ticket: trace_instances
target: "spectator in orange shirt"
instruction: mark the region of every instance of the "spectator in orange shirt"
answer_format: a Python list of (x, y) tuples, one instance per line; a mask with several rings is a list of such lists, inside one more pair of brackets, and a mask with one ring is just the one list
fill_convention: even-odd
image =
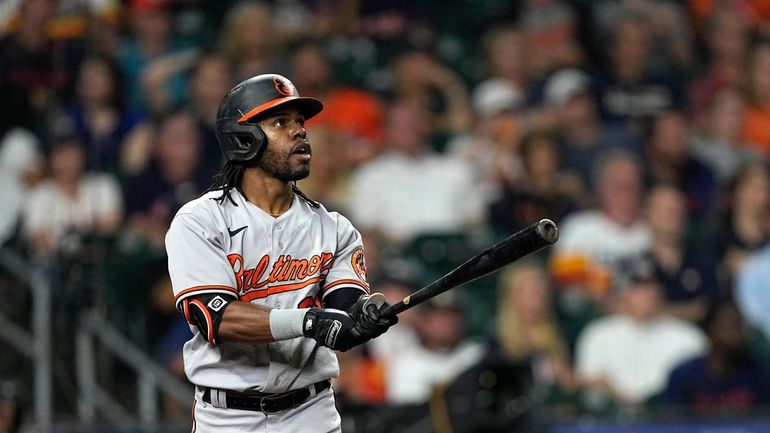
[(752, 46), (748, 57), (749, 65), (747, 69), (746, 84), (750, 104), (745, 113), (742, 135), (743, 140), (752, 145), (766, 155), (770, 155), (770, 39), (756, 41)]
[(309, 122), (315, 128), (326, 127), (342, 134), (344, 139), (339, 143), (348, 147), (338, 155), (349, 155), (355, 164), (369, 158), (378, 151), (382, 140), (382, 123), (383, 117), (381, 103), (374, 94), (362, 89), (341, 86), (333, 77), (333, 68), (321, 46), (310, 41), (299, 46), (294, 52), (290, 66), (296, 87), (304, 94), (323, 99), (324, 103), (324, 110)]

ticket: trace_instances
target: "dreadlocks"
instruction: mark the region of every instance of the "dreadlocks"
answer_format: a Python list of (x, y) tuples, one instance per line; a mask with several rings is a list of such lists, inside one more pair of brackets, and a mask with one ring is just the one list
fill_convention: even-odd
[[(237, 205), (230, 195), (230, 189), (235, 188), (242, 193), (241, 187), (245, 165), (242, 163), (232, 161), (228, 161), (220, 172), (213, 177), (212, 184), (204, 193), (221, 190), (223, 194), (213, 199), (223, 205), (225, 199), (229, 200), (233, 205)], [(319, 203), (311, 199), (297, 187), (296, 182), (292, 183), (292, 191), (308, 203), (312, 207), (317, 208), (321, 207)]]
[(292, 184), (292, 189), (294, 193), (307, 202), (310, 206), (315, 208), (319, 208), (320, 206), (319, 202), (317, 202), (311, 199), (303, 192), (297, 187), (296, 182)]
[(204, 193), (218, 190), (222, 190), (222, 195), (213, 199), (222, 204), (223, 204), (226, 197), (233, 205), (237, 206), (237, 205), (230, 195), (230, 189), (235, 188), (241, 191), (241, 187), (245, 166), (244, 164), (232, 161), (228, 161), (219, 173), (213, 177), (212, 184)]

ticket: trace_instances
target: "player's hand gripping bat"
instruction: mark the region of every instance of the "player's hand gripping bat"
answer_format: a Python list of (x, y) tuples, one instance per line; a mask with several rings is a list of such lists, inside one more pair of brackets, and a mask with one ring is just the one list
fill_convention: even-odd
[[(398, 302), (379, 311), (379, 315), (398, 314), (421, 303), (426, 300), (453, 288), (481, 277), (556, 242), (558, 238), (558, 227), (554, 222), (548, 219), (543, 219), (510, 236), (475, 256), (437, 280)], [(373, 310), (379, 310), (384, 303), (384, 296), (380, 295), (371, 299), (368, 305), (364, 305), (364, 310), (371, 314), (377, 314)]]

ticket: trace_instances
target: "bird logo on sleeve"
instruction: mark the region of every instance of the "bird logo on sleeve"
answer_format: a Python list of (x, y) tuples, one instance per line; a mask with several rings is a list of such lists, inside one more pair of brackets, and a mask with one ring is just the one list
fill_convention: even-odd
[(367, 283), (367, 272), (364, 252), (362, 248), (357, 248), (353, 253), (351, 259), (351, 264), (352, 268), (356, 274), (362, 282)]

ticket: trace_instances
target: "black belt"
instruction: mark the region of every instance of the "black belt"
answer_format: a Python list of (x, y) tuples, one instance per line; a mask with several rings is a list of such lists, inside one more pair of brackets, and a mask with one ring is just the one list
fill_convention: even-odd
[[(266, 413), (276, 413), (285, 410), (298, 407), (310, 398), (311, 394), (310, 388), (314, 388), (316, 395), (331, 387), (331, 380), (325, 380), (300, 389), (289, 391), (285, 393), (252, 395), (228, 391), (224, 391), (226, 407), (235, 409), (259, 411)], [(211, 403), (211, 389), (206, 388), (203, 393), (202, 398), (204, 402)]]

